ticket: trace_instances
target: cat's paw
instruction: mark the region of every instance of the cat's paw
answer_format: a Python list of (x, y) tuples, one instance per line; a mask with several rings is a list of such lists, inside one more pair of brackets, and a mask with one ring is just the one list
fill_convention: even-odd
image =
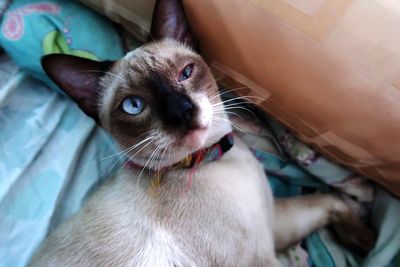
[(331, 213), (331, 229), (340, 243), (347, 248), (354, 252), (364, 255), (371, 251), (375, 245), (376, 239), (376, 234), (373, 229), (366, 224), (361, 218), (367, 216), (367, 212), (361, 203), (356, 202), (346, 198), (338, 199), (341, 203), (338, 202)]

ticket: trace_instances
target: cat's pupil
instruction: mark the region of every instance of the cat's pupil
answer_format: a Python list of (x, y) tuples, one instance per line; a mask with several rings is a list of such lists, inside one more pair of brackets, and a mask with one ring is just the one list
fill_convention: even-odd
[(144, 100), (141, 98), (137, 96), (133, 96), (126, 98), (122, 103), (122, 110), (126, 113), (133, 115), (136, 115), (142, 112), (144, 108)]
[(131, 98), (131, 103), (134, 108), (137, 109), (139, 105), (136, 99), (132, 100)]
[(181, 72), (179, 79), (179, 81), (181, 81), (185, 80), (189, 78), (192, 72), (193, 68), (193, 64), (190, 64), (186, 66), (185, 67)]

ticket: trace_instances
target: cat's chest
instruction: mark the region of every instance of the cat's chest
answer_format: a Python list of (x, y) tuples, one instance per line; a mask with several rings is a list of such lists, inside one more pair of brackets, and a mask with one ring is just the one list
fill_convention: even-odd
[(138, 186), (137, 182), (133, 186), (135, 191), (139, 191), (142, 198), (132, 197), (138, 207), (144, 207), (149, 214), (157, 220), (184, 220), (183, 214), (189, 213), (191, 218), (201, 217), (196, 220), (203, 220), (205, 213), (208, 218), (215, 216), (214, 221), (224, 214), (228, 214), (236, 219), (242, 220), (243, 225), (250, 222), (255, 223), (266, 215), (271, 218), (272, 195), (265, 175), (260, 165), (244, 144), (240, 143), (236, 145), (220, 160), (206, 164), (192, 170), (184, 171), (173, 171), (163, 176), (160, 184), (156, 183), (158, 178), (148, 174), (140, 179), (152, 180), (152, 185)]
[[(243, 150), (240, 146), (232, 148), (229, 154), (218, 162), (211, 163), (196, 170), (190, 178), (187, 173), (175, 173), (178, 177), (174, 180), (174, 171), (162, 179), (167, 179), (160, 184), (158, 188), (152, 188), (144, 181), (155, 178), (146, 174), (138, 180), (133, 175), (125, 175), (106, 185), (92, 199), (88, 205), (95, 209), (96, 217), (103, 217), (108, 219), (101, 222), (101, 228), (107, 229), (111, 237), (117, 237), (119, 243), (124, 244), (120, 247), (121, 253), (125, 247), (139, 249), (135, 253), (133, 249), (125, 252), (153, 259), (165, 257), (165, 261), (172, 261), (171, 257), (175, 257), (182, 261), (189, 263), (193, 260), (203, 260), (208, 263), (213, 259), (226, 258), (234, 262), (243, 259), (262, 256), (264, 252), (273, 247), (270, 220), (272, 216), (272, 198), (266, 179), (260, 167), (248, 150)], [(154, 258), (154, 251), (162, 253)], [(97, 204), (102, 201), (101, 210)]]

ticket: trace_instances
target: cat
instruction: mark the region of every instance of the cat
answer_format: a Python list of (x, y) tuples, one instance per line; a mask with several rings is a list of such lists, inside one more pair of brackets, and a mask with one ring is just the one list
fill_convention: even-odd
[(274, 200), (263, 169), (251, 152), (240, 139), (232, 134), (231, 124), (222, 104), (216, 83), (207, 65), (199, 55), (196, 41), (187, 21), (181, 2), (176, 0), (157, 1), (152, 22), (150, 40), (141, 47), (131, 52), (116, 62), (107, 61), (99, 62), (67, 55), (48, 55), (42, 58), (43, 69), (83, 110), (110, 133), (129, 157), (127, 165), (96, 190), (79, 212), (51, 233), (31, 262), (31, 266), (259, 266), (280, 267), (276, 252), (288, 248), (318, 228), (331, 224), (353, 231), (342, 234), (348, 244), (367, 249), (371, 247), (371, 233), (352, 212), (342, 199), (332, 194), (322, 194), (286, 199)]

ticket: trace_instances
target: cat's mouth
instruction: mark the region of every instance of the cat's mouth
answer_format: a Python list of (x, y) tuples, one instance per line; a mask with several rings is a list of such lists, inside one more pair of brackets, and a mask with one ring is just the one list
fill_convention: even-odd
[(206, 141), (208, 131), (208, 127), (204, 127), (202, 128), (198, 128), (189, 130), (183, 137), (180, 141), (181, 145), (190, 149), (199, 149), (204, 146), (204, 145)]

